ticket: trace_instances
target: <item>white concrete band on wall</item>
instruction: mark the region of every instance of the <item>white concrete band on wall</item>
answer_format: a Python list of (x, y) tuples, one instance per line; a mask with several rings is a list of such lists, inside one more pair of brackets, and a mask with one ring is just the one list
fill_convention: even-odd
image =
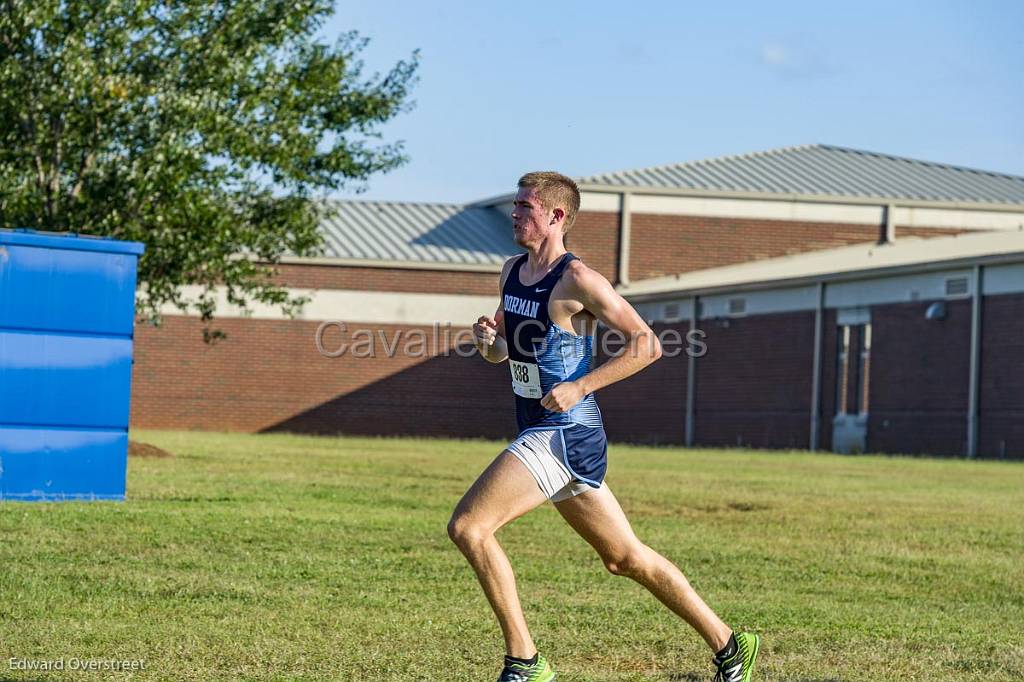
[[(873, 305), (959, 298), (966, 299), (971, 297), (971, 267), (960, 267), (921, 273), (867, 279), (830, 282), (826, 283), (824, 307), (829, 308), (855, 308)], [(817, 302), (817, 284), (806, 284), (801, 286), (714, 294), (700, 297), (701, 318), (734, 317), (815, 310)], [(677, 296), (667, 295), (662, 299), (637, 303), (636, 308), (644, 319), (652, 321), (674, 321), (691, 319), (692, 311), (691, 294), (681, 293)], [(983, 295), (1024, 293), (1024, 263), (986, 266)], [(948, 281), (966, 277), (968, 281), (967, 289), (953, 295), (948, 292)], [(743, 313), (735, 312), (742, 307)]]
[[(321, 290), (289, 288), (291, 296), (312, 296), (297, 320), (340, 320), (351, 322), (413, 324), (451, 323), (458, 326), (470, 325), (482, 314), (492, 315), (499, 304), (498, 296), (342, 290)], [(846, 308), (905, 302), (971, 297), (970, 288), (954, 296), (947, 295), (947, 280), (964, 277), (970, 279), (971, 268), (962, 267), (929, 272), (868, 279), (831, 282), (825, 287), (825, 308)], [(801, 286), (724, 293), (702, 296), (700, 300), (701, 318), (733, 317), (815, 310), (817, 303), (817, 284), (806, 284)], [(642, 317), (649, 321), (672, 322), (692, 319), (693, 299), (689, 293), (634, 304)], [(1024, 293), (1024, 262), (986, 266), (983, 295)], [(246, 315), (238, 308), (228, 304), (223, 289), (219, 289), (216, 316), (221, 318), (288, 319), (277, 306), (253, 303), (252, 315)], [(201, 290), (197, 287), (184, 287), (186, 299), (195, 300)], [(164, 315), (182, 315), (176, 307), (166, 306), (161, 310)]]
[(1005, 213), (952, 209), (936, 209), (917, 207), (898, 207), (894, 208), (894, 220), (897, 227), (910, 226), (985, 229), (1024, 229), (1024, 210), (1020, 213)]
[[(630, 209), (633, 214), (734, 218), (855, 224), (881, 226), (885, 220), (885, 205), (851, 204), (779, 200), (678, 196), (637, 193), (632, 196)], [(973, 210), (947, 208), (903, 207), (895, 205), (892, 218), (897, 227), (940, 227), (974, 229), (1021, 229), (1024, 225), (1024, 208), (1019, 212)], [(584, 191), (581, 195), (581, 210), (599, 212), (621, 212), (621, 193)]]
[(634, 197), (632, 206), (634, 213), (643, 214), (737, 218), (846, 223), (882, 225), (884, 210), (882, 206), (869, 206), (807, 203), (790, 201), (769, 201), (765, 200), (646, 195), (639, 194)]
[(984, 295), (993, 295), (1013, 293), (1018, 293), (1024, 290), (1024, 263), (1012, 263), (1014, 264), (994, 265), (986, 266), (982, 286)]
[[(826, 288), (825, 303), (826, 308), (840, 308), (941, 299), (947, 298), (946, 291), (946, 279), (970, 276), (971, 268), (961, 268), (924, 273), (904, 275), (874, 279), (829, 283)], [(969, 289), (964, 296), (971, 295)]]
[(621, 193), (611, 193), (581, 192), (581, 211), (602, 212), (613, 212), (618, 213), (621, 209)]
[[(765, 291), (758, 291), (743, 293), (732, 293), (702, 296), (701, 314), (703, 318), (756, 315), (768, 312), (777, 313), (807, 310), (812, 310), (816, 307), (817, 289), (814, 284), (805, 286)], [(743, 314), (738, 314), (730, 309), (730, 303), (739, 299), (743, 300)]]
[[(345, 322), (360, 323), (430, 325), (435, 322), (444, 323), (449, 322), (454, 326), (470, 326), (482, 315), (493, 315), (499, 303), (498, 295), (490, 296), (342, 290), (321, 290), (289, 288), (288, 293), (293, 296), (310, 296), (311, 300), (295, 319), (313, 321), (337, 320)], [(239, 308), (228, 303), (223, 287), (217, 289), (217, 304), (215, 318), (246, 318), (266, 320), (282, 320), (289, 319), (277, 306), (255, 303), (251, 305), (252, 313), (247, 315)], [(201, 290), (198, 286), (183, 287), (185, 299), (195, 301)], [(161, 312), (168, 316), (181, 316), (182, 312), (170, 304), (162, 308)]]
[(638, 303), (634, 305), (635, 309), (647, 321), (672, 322), (692, 319), (693, 300), (690, 296), (683, 298), (667, 298), (663, 300)]

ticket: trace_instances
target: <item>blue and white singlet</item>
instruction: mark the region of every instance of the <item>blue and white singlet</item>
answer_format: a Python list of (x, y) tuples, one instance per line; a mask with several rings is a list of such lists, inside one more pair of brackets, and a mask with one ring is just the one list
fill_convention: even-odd
[(577, 380), (590, 372), (593, 360), (593, 336), (578, 335), (561, 327), (549, 318), (548, 305), (551, 293), (567, 266), (578, 257), (567, 252), (545, 277), (528, 287), (520, 281), (520, 272), (529, 255), (524, 254), (512, 265), (502, 290), (505, 334), (519, 431), (538, 429), (558, 429), (566, 447), (567, 465), (576, 478), (596, 487), (603, 478), (606, 467), (606, 443), (601, 414), (593, 394), (588, 394), (567, 412), (557, 412), (546, 409), (540, 404), (541, 400), (557, 383)]

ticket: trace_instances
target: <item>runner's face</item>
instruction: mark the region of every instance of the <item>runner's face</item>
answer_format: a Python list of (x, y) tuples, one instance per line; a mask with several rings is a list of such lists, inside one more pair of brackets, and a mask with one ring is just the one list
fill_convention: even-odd
[(534, 188), (520, 188), (516, 196), (512, 213), (513, 226), (515, 239), (519, 245), (524, 246), (542, 241), (554, 230), (560, 229), (557, 224), (553, 224), (553, 212), (544, 209), (541, 201)]

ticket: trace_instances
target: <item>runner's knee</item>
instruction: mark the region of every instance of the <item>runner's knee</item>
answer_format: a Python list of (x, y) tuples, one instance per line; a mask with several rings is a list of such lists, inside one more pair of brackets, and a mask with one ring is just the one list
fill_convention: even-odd
[(641, 573), (644, 569), (647, 563), (647, 556), (644, 547), (640, 546), (602, 557), (605, 566), (608, 571), (614, 575), (620, 576), (633, 577)]
[(489, 533), (486, 530), (466, 516), (461, 514), (454, 514), (450, 520), (447, 527), (449, 538), (458, 546), (463, 549), (469, 548), (478, 545), (485, 540)]

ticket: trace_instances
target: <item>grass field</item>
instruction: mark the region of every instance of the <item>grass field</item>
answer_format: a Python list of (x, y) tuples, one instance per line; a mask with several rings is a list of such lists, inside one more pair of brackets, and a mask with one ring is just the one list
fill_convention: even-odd
[[(470, 569), (445, 534), (451, 507), (501, 446), (492, 442), (147, 432), (132, 435), (176, 454), (172, 459), (130, 459), (127, 503), (0, 503), (0, 679), (232, 679), (465, 680), (494, 682), (502, 652), (500, 635)], [(730, 624), (765, 635), (757, 680), (1020, 680), (1024, 669), (1024, 464), (612, 446), (609, 479), (640, 537), (679, 565), (706, 599)], [(635, 583), (609, 575), (592, 552), (548, 505), (517, 521), (498, 535), (514, 562), (533, 634), (564, 680), (710, 680), (709, 654), (699, 639)], [(142, 673), (79, 672), (45, 673), (10, 670), (10, 661), (63, 659), (145, 659)]]

